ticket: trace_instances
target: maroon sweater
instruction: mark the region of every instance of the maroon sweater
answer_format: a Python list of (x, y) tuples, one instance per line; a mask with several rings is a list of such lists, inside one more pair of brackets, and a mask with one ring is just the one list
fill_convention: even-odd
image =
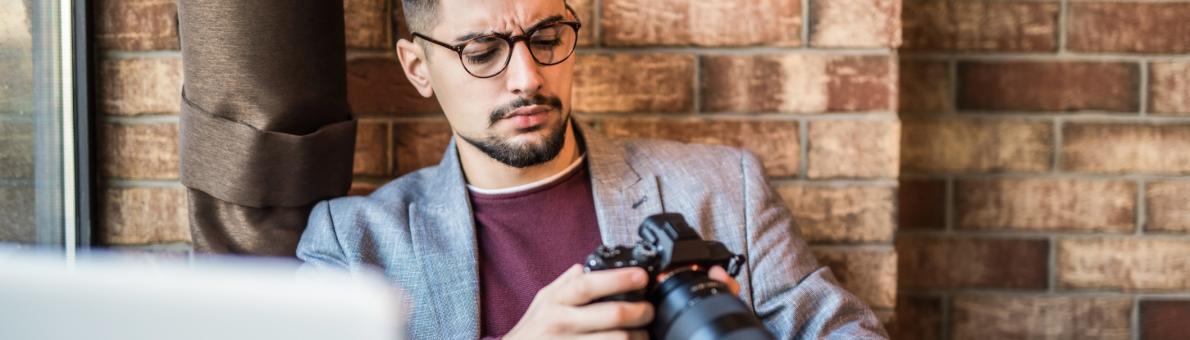
[(470, 195), (479, 245), (480, 307), (481, 337), (503, 336), (518, 322), (539, 290), (554, 280), (570, 266), (580, 262), (601, 243), (588, 172), (585, 164), (581, 164), (569, 173), (547, 184), (520, 192), (497, 194), (482, 194), (471, 190)]

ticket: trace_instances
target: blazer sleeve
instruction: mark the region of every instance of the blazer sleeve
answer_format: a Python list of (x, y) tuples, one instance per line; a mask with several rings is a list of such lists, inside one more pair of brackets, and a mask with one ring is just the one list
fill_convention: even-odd
[(833, 276), (829, 268), (819, 265), (793, 222), (792, 216), (780, 198), (767, 183), (760, 161), (753, 154), (743, 151), (741, 165), (743, 174), (748, 266), (753, 308), (767, 327), (776, 334), (778, 339), (886, 339), (887, 335), (876, 316), (864, 302), (840, 286)]
[(303, 262), (302, 270), (337, 268), (345, 269), (349, 267), (350, 263), (342, 246), (340, 236), (335, 227), (330, 208), (330, 201), (321, 201), (316, 204), (311, 211), (307, 226), (297, 246), (296, 255)]

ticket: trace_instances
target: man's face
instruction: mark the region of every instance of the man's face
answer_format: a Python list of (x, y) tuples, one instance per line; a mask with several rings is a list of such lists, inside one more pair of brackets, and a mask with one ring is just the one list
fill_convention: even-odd
[[(521, 41), (515, 44), (506, 68), (491, 78), (480, 78), (468, 73), (456, 52), (430, 43), (424, 44), (432, 86), (452, 128), (462, 139), (502, 163), (519, 168), (541, 164), (554, 158), (562, 147), (570, 114), (570, 97), (574, 56), (557, 65), (541, 65), (532, 57), (527, 42)], [(476, 35), (499, 33), (518, 36), (526, 34), (525, 30), (556, 20), (575, 20), (567, 11), (562, 0), (441, 0), (438, 15), (439, 22), (432, 31), (422, 33), (448, 44), (459, 44)], [(464, 51), (464, 59), (472, 57), (471, 51)]]

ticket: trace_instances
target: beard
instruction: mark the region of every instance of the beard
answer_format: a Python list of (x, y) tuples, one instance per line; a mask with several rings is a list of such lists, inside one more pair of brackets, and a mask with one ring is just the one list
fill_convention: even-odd
[(480, 138), (472, 137), (459, 134), (462, 139), (490, 157), (506, 165), (517, 168), (524, 168), (545, 163), (553, 159), (559, 154), (565, 143), (565, 133), (570, 122), (570, 115), (562, 112), (562, 107), (560, 99), (553, 97), (547, 97), (538, 95), (528, 99), (519, 98), (515, 101), (492, 111), (489, 117), (490, 122), (489, 127), (493, 126), (509, 112), (521, 107), (533, 105), (548, 105), (561, 114), (563, 118), (547, 126), (537, 126), (525, 129), (519, 129), (517, 133), (529, 133), (545, 130), (546, 134), (543, 140), (538, 143), (529, 142), (523, 143), (515, 143), (511, 141), (512, 137), (506, 137), (488, 136)]

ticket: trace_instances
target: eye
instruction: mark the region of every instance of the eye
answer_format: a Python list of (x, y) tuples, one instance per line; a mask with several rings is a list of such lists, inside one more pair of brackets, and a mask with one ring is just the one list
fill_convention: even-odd
[(536, 47), (555, 47), (562, 44), (561, 40), (555, 37), (551, 38), (543, 38), (535, 37), (532, 40), (532, 45)]
[(488, 49), (484, 51), (469, 52), (464, 55), (468, 62), (473, 63), (484, 63), (489, 61), (493, 59), (496, 53), (496, 49)]
[(493, 37), (479, 37), (468, 43), (464, 49), (463, 55), (466, 60), (471, 63), (484, 63), (494, 59), (497, 55), (501, 53), (503, 41)]

